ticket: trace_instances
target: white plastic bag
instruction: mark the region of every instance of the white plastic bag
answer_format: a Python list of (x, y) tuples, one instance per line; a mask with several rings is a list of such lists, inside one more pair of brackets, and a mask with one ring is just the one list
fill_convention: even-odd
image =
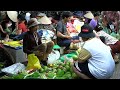
[(20, 72), (24, 70), (25, 70), (25, 65), (20, 63), (15, 63), (17, 64), (14, 64), (8, 67), (2, 69), (1, 71), (11, 75), (18, 74), (18, 72)]
[(51, 64), (52, 64), (57, 60), (60, 58), (60, 52), (58, 50), (54, 50), (50, 53), (52, 54), (49, 54), (48, 58), (48, 62), (46, 63)]

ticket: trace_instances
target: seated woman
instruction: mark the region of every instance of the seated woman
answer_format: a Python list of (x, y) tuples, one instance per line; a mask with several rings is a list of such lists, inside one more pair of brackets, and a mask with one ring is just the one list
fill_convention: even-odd
[(68, 21), (70, 22), (67, 22), (67, 27), (68, 31), (70, 34), (73, 33), (78, 33), (78, 32), (75, 28), (72, 23), (72, 21)]
[(25, 16), (23, 15), (18, 15), (17, 19), (18, 17), (18, 28), (15, 29), (17, 29), (16, 32), (16, 36), (12, 39), (15, 40), (22, 40), (23, 38), (23, 37), (28, 30), (26, 24)]
[(17, 32), (18, 30), (17, 35), (19, 35), (23, 33), (28, 31), (27, 27), (25, 21), (26, 23), (25, 16), (23, 15), (18, 15), (18, 28)]
[(44, 16), (40, 18), (39, 17), (38, 22), (40, 22), (39, 28), (41, 29), (39, 30), (38, 31), (39, 35), (43, 36), (42, 37), (43, 40), (43, 38), (49, 41), (52, 41), (52, 39), (55, 43), (56, 35), (56, 30), (52, 24), (51, 20), (46, 16)]
[(81, 32), (79, 34), (80, 37), (82, 37), (82, 39), (84, 42), (84, 43), (81, 49), (81, 53), (78, 54), (78, 61), (76, 61), (73, 65), (73, 71), (80, 77), (84, 79), (109, 79), (113, 74), (115, 67), (115, 63), (112, 57), (110, 50), (110, 48), (108, 48), (108, 46), (103, 43), (99, 38), (96, 38), (94, 33), (93, 32), (92, 26), (91, 28), (90, 26), (85, 24), (81, 28)]
[(54, 43), (52, 41), (47, 43), (42, 44), (41, 39), (42, 38), (38, 35), (37, 31), (39, 27), (38, 25), (40, 24), (37, 20), (36, 18), (32, 18), (28, 21), (28, 25), (29, 31), (26, 32), (23, 39), (23, 50), (26, 54), (27, 52), (27, 55), (34, 53), (39, 59), (42, 64), (47, 65), (47, 59), (48, 55), (52, 52), (52, 50)]
[(104, 37), (104, 41), (103, 41), (106, 45), (110, 46), (110, 47), (112, 51), (112, 55), (116, 63), (117, 62), (119, 61), (119, 56), (118, 58), (117, 54), (120, 53), (120, 41), (114, 37), (108, 34), (104, 31), (103, 31), (102, 27), (98, 25), (99, 26), (96, 26), (95, 30), (98, 36), (100, 36)]

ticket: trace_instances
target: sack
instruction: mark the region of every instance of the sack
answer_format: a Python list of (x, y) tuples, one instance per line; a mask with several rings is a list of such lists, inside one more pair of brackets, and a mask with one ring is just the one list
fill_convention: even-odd
[(29, 54), (28, 57), (28, 63), (26, 68), (27, 70), (34, 69), (40, 69), (41, 67), (39, 59), (38, 60), (37, 56), (34, 55), (36, 54)]
[(78, 61), (83, 62), (84, 62), (90, 58), (91, 57), (91, 53), (87, 50), (85, 48), (81, 48), (81, 49), (78, 55)]

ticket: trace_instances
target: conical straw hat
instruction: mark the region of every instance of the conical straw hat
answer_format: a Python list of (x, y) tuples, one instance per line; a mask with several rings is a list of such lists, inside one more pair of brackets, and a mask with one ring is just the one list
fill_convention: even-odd
[(7, 14), (10, 19), (14, 22), (17, 22), (17, 18), (18, 14), (17, 11), (7, 11)]
[(51, 24), (52, 23), (50, 19), (46, 16), (44, 16), (41, 18), (37, 20), (41, 23), (39, 24)]
[(90, 12), (89, 12), (83, 16), (89, 19), (93, 19), (94, 17), (94, 15)]

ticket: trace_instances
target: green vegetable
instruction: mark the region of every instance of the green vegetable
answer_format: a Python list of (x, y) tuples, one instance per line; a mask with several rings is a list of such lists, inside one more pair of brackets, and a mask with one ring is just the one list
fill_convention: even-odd
[(24, 79), (25, 75), (23, 73), (19, 73), (21, 74), (14, 75), (10, 78), (12, 79)]
[(42, 67), (39, 71), (40, 73), (44, 72), (44, 69)]
[(70, 70), (70, 66), (68, 65), (65, 66), (65, 67), (68, 72)]
[(60, 69), (58, 69), (58, 72), (56, 74), (57, 76), (62, 77), (64, 75), (64, 71)]
[(47, 74), (49, 75), (47, 77), (51, 79), (56, 75), (55, 73), (51, 72)]
[(72, 59), (73, 57), (73, 60), (76, 60), (74, 61), (78, 60), (78, 56), (77, 55), (73, 55)]

